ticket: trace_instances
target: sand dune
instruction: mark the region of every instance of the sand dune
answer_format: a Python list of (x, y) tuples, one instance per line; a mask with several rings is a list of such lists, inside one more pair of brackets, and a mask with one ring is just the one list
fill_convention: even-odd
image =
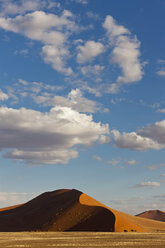
[(15, 205), (3, 208), (0, 208), (0, 212), (3, 211), (10, 210), (18, 207), (24, 204), (17, 204), (19, 205)]
[(146, 219), (129, 215), (109, 208), (85, 194), (75, 189), (71, 190), (60, 190), (44, 193), (24, 204), (0, 210), (0, 231), (2, 232), (8, 231), (12, 232), (17, 231), (82, 231), (119, 232), (130, 231), (142, 232), (165, 231), (165, 223)]
[(161, 221), (165, 222), (165, 212), (160, 210), (150, 210), (146, 211), (137, 215), (136, 216), (140, 217), (154, 220)]

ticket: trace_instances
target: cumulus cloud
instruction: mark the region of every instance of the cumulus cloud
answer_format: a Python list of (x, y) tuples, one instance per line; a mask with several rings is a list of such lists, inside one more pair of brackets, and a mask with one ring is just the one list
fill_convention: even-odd
[(90, 65), (86, 66), (82, 66), (81, 68), (81, 72), (84, 76), (88, 76), (90, 75), (94, 76), (95, 75), (99, 76), (102, 71), (103, 71), (105, 67), (100, 65), (95, 65), (93, 66)]
[(87, 82), (83, 82), (85, 83), (81, 86), (81, 89), (90, 93), (91, 94), (96, 95), (94, 96), (98, 97), (102, 96), (102, 87), (100, 84), (97, 88), (96, 86), (94, 87), (90, 87), (88, 83)]
[(133, 150), (137, 150), (141, 151), (149, 149), (154, 149), (158, 150), (164, 147), (164, 145), (160, 144), (156, 141), (155, 141), (150, 138), (144, 137), (139, 135), (135, 132), (128, 133), (124, 132), (121, 135), (120, 132), (116, 130), (112, 130), (112, 132), (115, 144), (119, 147), (121, 148), (125, 148)]
[(136, 82), (140, 80), (141, 80), (143, 73), (142, 68), (143, 66), (139, 59), (140, 55), (140, 43), (137, 39), (136, 37), (131, 38), (131, 34), (129, 30), (123, 26), (116, 23), (116, 22), (112, 16), (108, 15), (105, 20), (103, 24), (103, 26), (106, 30), (109, 41), (110, 46), (113, 48), (111, 53), (110, 56), (111, 63), (115, 63), (116, 64), (121, 68), (123, 75), (118, 77), (117, 80), (118, 83), (129, 83)]
[(38, 10), (40, 10), (44, 8), (50, 9), (54, 7), (60, 8), (60, 3), (49, 0), (34, 0), (36, 1), (30, 0), (16, 0), (18, 1), (10, 0), (0, 0), (0, 4), (1, 10), (0, 14), (1, 16), (10, 15), (24, 14), (24, 13), (33, 11)]
[(78, 156), (77, 147), (78, 145), (89, 146), (99, 143), (106, 143), (108, 139), (109, 129), (108, 125), (94, 122), (91, 115), (82, 114), (68, 107), (64, 107), (56, 106), (46, 113), (24, 108), (18, 109), (3, 107), (0, 108), (0, 138), (1, 140), (0, 149), (5, 150), (4, 157), (33, 164), (53, 164), (57, 163), (66, 164), (71, 158), (75, 158)]
[(161, 149), (165, 147), (165, 120), (162, 120), (162, 121), (152, 124), (140, 129), (135, 132), (131, 132), (129, 133), (123, 132), (122, 135), (119, 131), (115, 130), (112, 130), (111, 132), (114, 138), (114, 141), (117, 146), (121, 148), (127, 148), (129, 149), (143, 151), (141, 150), (153, 149), (157, 150)]
[(160, 187), (160, 183), (158, 182), (149, 181), (145, 182), (142, 182), (138, 184), (137, 183), (134, 187), (138, 188), (145, 187), (149, 187), (153, 188)]
[(33, 11), (39, 8), (40, 9), (45, 5), (45, 1), (39, 0), (31, 1), (33, 0), (29, 0), (23, 1), (25, 0), (20, 0), (16, 2), (15, 2), (11, 0), (7, 0), (3, 1), (0, 1), (1, 7), (1, 15), (11, 15), (22, 14), (28, 11)]
[(43, 104), (47, 106), (56, 106), (69, 107), (79, 112), (93, 113), (101, 109), (101, 105), (92, 100), (90, 100), (84, 97), (80, 89), (76, 88), (78, 89), (72, 89), (70, 93), (67, 96), (67, 97), (57, 95), (53, 97), (49, 95), (42, 95), (34, 96), (34, 100), (39, 104)]
[(10, 97), (0, 89), (0, 101), (4, 101), (8, 99)]
[(64, 58), (68, 56), (69, 56), (69, 51), (63, 47), (59, 48), (52, 45), (47, 45), (43, 47), (42, 48), (42, 55), (46, 63), (51, 64), (54, 69), (60, 72), (62, 72), (68, 76), (72, 74), (73, 72), (71, 68), (72, 67), (66, 68), (64, 66)]
[(82, 66), (80, 70), (81, 70), (82, 75), (88, 79), (90, 79), (90, 81), (92, 81), (96, 83), (98, 83), (102, 82), (102, 76), (105, 68), (106, 67), (98, 64), (94, 64), (96, 65), (92, 65)]
[(79, 52), (77, 56), (77, 62), (81, 64), (88, 62), (89, 62), (95, 58), (97, 56), (104, 52), (104, 45), (102, 43), (93, 41), (87, 41), (84, 46), (80, 45), (78, 47)]
[(162, 121), (154, 123), (155, 124), (149, 125), (148, 126), (137, 131), (137, 134), (150, 139), (154, 140), (154, 141), (159, 143), (161, 145), (165, 145), (165, 120), (162, 120)]
[(67, 164), (70, 159), (73, 159), (78, 157), (78, 152), (74, 150), (68, 150), (52, 151), (26, 151), (15, 149), (11, 151), (5, 153), (4, 158), (12, 159), (20, 161), (26, 161), (27, 163), (34, 164)]
[(72, 74), (72, 70), (70, 67), (66, 67), (66, 61), (70, 54), (66, 44), (67, 44), (67, 40), (69, 33), (75, 31), (77, 28), (75, 23), (72, 19), (73, 15), (70, 11), (64, 10), (60, 16), (54, 14), (48, 13), (41, 11), (36, 11), (32, 13), (28, 13), (24, 15), (19, 15), (13, 18), (6, 17), (0, 17), (0, 28), (17, 33), (21, 33), (30, 39), (40, 41), (45, 45), (42, 48), (42, 55), (45, 62), (51, 64), (54, 69), (67, 75)]

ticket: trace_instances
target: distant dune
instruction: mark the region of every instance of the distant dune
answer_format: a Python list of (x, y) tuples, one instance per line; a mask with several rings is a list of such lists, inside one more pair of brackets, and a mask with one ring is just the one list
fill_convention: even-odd
[(165, 223), (159, 222), (129, 215), (109, 208), (85, 194), (75, 189), (69, 190), (65, 189), (51, 192), (47, 192), (42, 194), (28, 202), (27, 203), (11, 207), (0, 209), (0, 232), (35, 231), (89, 231), (112, 232), (124, 232), (128, 231), (144, 232), (165, 231)]
[(137, 215), (136, 216), (140, 217), (154, 220), (161, 221), (165, 222), (165, 213), (164, 211), (156, 210), (149, 210), (147, 211), (146, 211)]

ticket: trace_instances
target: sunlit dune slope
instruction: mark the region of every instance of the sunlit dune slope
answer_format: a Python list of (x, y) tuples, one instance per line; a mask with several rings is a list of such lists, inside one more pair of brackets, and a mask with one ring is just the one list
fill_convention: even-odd
[(140, 232), (148, 232), (161, 231), (165, 231), (165, 223), (161, 223), (157, 221), (150, 220), (138, 217), (123, 213), (119, 211), (109, 208), (106, 206), (97, 201), (90, 197), (84, 194), (83, 193), (80, 197), (80, 200), (81, 204), (85, 204), (91, 206), (96, 205), (104, 207), (111, 211), (114, 214), (115, 218), (115, 231), (118, 232), (128, 231), (129, 232), (133, 231)]
[(136, 216), (140, 217), (154, 220), (161, 221), (165, 222), (165, 213), (164, 211), (156, 210), (149, 210), (147, 211), (146, 211), (137, 215)]
[(44, 193), (24, 204), (0, 210), (0, 231), (63, 231), (94, 231), (111, 232), (115, 231), (119, 232), (128, 231), (144, 232), (146, 231), (165, 230), (165, 223), (146, 219), (125, 214), (109, 208), (85, 194), (76, 190), (69, 190), (60, 190)]
[(24, 204), (17, 204), (19, 205), (15, 205), (3, 208), (0, 208), (0, 212), (3, 211), (10, 210), (18, 207)]

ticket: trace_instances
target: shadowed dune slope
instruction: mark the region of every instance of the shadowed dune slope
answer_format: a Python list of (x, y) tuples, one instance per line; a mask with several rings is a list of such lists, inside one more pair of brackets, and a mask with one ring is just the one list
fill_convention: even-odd
[(165, 222), (165, 213), (164, 211), (156, 210), (150, 210), (146, 211), (137, 215), (136, 216), (149, 219), (160, 221)]
[(4, 209), (0, 209), (0, 231), (16, 232), (19, 231), (91, 231), (110, 232), (117, 231), (115, 232), (132, 231), (142, 232), (161, 231), (165, 231), (165, 223), (146, 219), (125, 214), (109, 208), (85, 194), (75, 189), (71, 190), (60, 190), (44, 193), (24, 204)]
[(58, 191), (48, 192), (44, 193), (30, 201), (24, 204), (12, 209), (8, 209), (4, 211), (0, 211), (0, 231), (62, 231), (114, 231), (115, 217), (112, 212), (105, 208), (100, 206), (92, 206), (82, 205), (79, 200), (80, 196), (82, 192), (75, 190), (56, 190)]

